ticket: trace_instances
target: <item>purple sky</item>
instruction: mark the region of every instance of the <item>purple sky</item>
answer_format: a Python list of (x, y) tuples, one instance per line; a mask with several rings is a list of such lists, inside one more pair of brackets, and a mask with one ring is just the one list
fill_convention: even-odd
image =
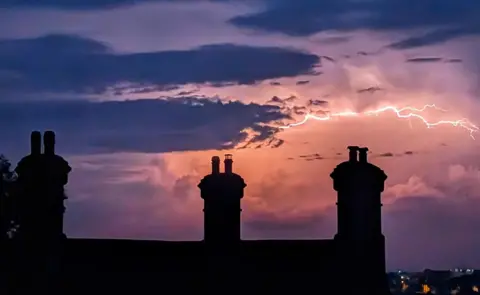
[(248, 185), (243, 203), (243, 235), (244, 239), (273, 238), (331, 238), (336, 231), (335, 196), (329, 174), (345, 157), (347, 145), (368, 146), (372, 152), (369, 158), (389, 175), (384, 196), (384, 229), (387, 240), (387, 268), (421, 269), (425, 268), (480, 267), (479, 246), (480, 165), (479, 146), (466, 129), (473, 125), (453, 126), (446, 124), (429, 129), (419, 118), (402, 119), (389, 112), (374, 116), (337, 117), (327, 121), (310, 121), (296, 128), (278, 129), (280, 125), (301, 121), (308, 111), (320, 116), (347, 111), (363, 113), (387, 106), (420, 108), (425, 104), (435, 104), (444, 110), (431, 109), (421, 114), (430, 122), (467, 118), (472, 124), (479, 123), (479, 26), (480, 2), (472, 0), (296, 0), (207, 1), (37, 0), (0, 0), (0, 130), (3, 136), (0, 151), (16, 162), (29, 151), (28, 141), (30, 130), (53, 128), (57, 133), (58, 150), (74, 167), (68, 187), (67, 233), (73, 237), (99, 237), (197, 240), (202, 238), (202, 204), (196, 184), (208, 172), (210, 156), (234, 153), (234, 170), (244, 177)]

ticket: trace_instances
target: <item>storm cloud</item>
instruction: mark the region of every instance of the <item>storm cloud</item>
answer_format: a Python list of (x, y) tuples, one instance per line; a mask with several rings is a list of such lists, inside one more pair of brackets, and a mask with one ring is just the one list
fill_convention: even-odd
[(267, 79), (283, 77), (292, 77), (303, 74), (313, 74), (313, 68), (319, 61), (319, 56), (295, 50), (272, 47), (257, 47), (228, 44), (208, 45), (190, 50), (186, 50), (125, 54), (117, 54), (107, 46), (97, 41), (77, 36), (59, 35), (49, 35), (41, 37), (28, 39), (0, 40), (0, 86), (3, 92), (59, 92), (99, 94), (119, 84), (127, 84), (143, 88), (161, 85), (180, 85), (192, 83), (211, 83), (221, 85), (226, 83), (241, 84), (250, 84)]
[[(143, 0), (139, 1), (123, 0), (54, 0), (37, 0), (39, 1), (31, 0), (0, 0), (0, 7), (7, 8), (53, 8), (82, 10), (87, 9), (102, 9), (113, 8), (123, 6), (133, 5), (141, 2), (145, 3), (160, 2), (171, 2), (168, 0)], [(191, 0), (179, 0), (182, 2), (194, 2)], [(218, 2), (223, 0), (214, 0), (211, 2)]]
[(251, 129), (257, 133), (250, 141), (259, 142), (272, 139), (277, 131), (277, 128), (257, 124), (272, 122), (286, 117), (277, 106), (266, 106), (236, 102), (225, 103), (204, 98), (185, 97), (172, 99), (159, 99), (105, 102), (69, 101), (60, 101), (21, 103), (2, 103), (0, 107), (0, 121), (3, 140), (2, 151), (6, 153), (18, 151), (18, 146), (28, 147), (29, 133), (33, 130), (42, 130), (51, 129), (56, 131), (58, 145), (61, 153), (83, 154), (88, 153), (135, 152), (155, 153), (181, 151), (231, 148), (247, 138), (246, 129)]
[(422, 46), (441, 42), (465, 35), (479, 34), (480, 28), (476, 19), (480, 11), (480, 2), (473, 0), (460, 0), (456, 1), (444, 0), (397, 0), (389, 1), (377, 0), (367, 1), (333, 0), (320, 1), (312, 0), (299, 1), (289, 0), (280, 1), (266, 0), (267, 6), (263, 11), (235, 17), (229, 21), (240, 27), (250, 28), (274, 32), (279, 32), (295, 36), (306, 36), (325, 31), (352, 31), (360, 29), (366, 29), (378, 31), (396, 31), (422, 29), (423, 33), (394, 43), (391, 47), (401, 49)]

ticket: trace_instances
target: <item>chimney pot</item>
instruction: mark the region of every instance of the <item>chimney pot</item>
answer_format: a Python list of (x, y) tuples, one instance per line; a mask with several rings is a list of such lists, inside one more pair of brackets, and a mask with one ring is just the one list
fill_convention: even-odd
[(362, 147), (364, 148), (359, 148), (359, 161), (363, 163), (367, 163), (367, 158), (368, 148), (366, 147)]
[(231, 154), (227, 154), (226, 153), (224, 162), (225, 168), (225, 173), (229, 173), (229, 174), (233, 172), (233, 161), (232, 156)]
[(41, 133), (38, 131), (32, 131), (31, 134), (30, 144), (31, 146), (31, 154), (34, 155), (40, 155), (41, 153)]
[(358, 160), (358, 155), (359, 147), (357, 146), (348, 146), (349, 152), (349, 161), (352, 162), (357, 162)]
[(212, 159), (212, 169), (211, 173), (214, 174), (219, 174), (220, 172), (220, 157), (216, 156), (213, 156)]
[(52, 155), (55, 154), (55, 133), (52, 131), (46, 131), (44, 134), (43, 138), (44, 148), (44, 154), (48, 154)]

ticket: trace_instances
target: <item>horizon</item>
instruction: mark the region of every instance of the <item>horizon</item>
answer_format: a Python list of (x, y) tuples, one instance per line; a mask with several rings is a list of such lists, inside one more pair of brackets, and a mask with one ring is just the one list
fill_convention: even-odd
[(66, 233), (69, 237), (168, 240), (201, 240), (203, 233), (202, 201), (197, 184), (209, 172), (210, 158), (215, 155), (233, 154), (233, 168), (247, 183), (242, 204), (242, 238), (247, 239), (330, 239), (336, 232), (335, 192), (329, 175), (335, 166), (348, 159), (346, 146), (355, 145), (369, 147), (369, 160), (388, 174), (383, 198), (383, 231), (386, 237), (387, 269), (450, 269), (462, 265), (480, 269), (480, 235), (476, 227), (480, 220), (475, 208), (480, 204), (480, 176), (478, 114), (478, 27), (473, 21), (480, 4), (469, 0), (423, 0), (417, 5), (407, 0), (358, 2), (345, 0), (311, 1), (271, 0), (163, 1), (111, 1), (0, 1), (0, 28), (0, 54), (0, 124), (3, 137), (0, 150), (15, 166), (19, 159), (29, 153), (29, 133), (33, 130), (54, 130), (57, 135), (57, 153), (68, 160), (73, 169), (67, 189)]

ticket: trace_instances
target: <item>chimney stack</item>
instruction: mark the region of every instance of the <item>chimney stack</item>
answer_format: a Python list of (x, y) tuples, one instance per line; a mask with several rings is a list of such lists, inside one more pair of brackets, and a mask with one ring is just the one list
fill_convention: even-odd
[(54, 155), (55, 153), (55, 133), (52, 131), (46, 131), (44, 134), (43, 138), (44, 148), (44, 154), (50, 155)]
[(38, 131), (32, 131), (31, 134), (30, 145), (31, 143), (31, 155), (40, 155), (41, 153), (41, 133)]
[(219, 174), (220, 172), (220, 157), (216, 156), (213, 156), (211, 162), (212, 160), (212, 169), (211, 173), (214, 174)]
[(357, 146), (348, 146), (349, 152), (349, 161), (352, 162), (357, 162), (358, 160), (358, 155), (359, 147)]
[(226, 153), (224, 162), (225, 168), (225, 173), (230, 174), (233, 172), (233, 161), (232, 156), (231, 154), (227, 154)]
[(363, 163), (367, 163), (367, 158), (368, 148), (366, 147), (361, 148), (357, 149), (359, 150), (359, 162)]

